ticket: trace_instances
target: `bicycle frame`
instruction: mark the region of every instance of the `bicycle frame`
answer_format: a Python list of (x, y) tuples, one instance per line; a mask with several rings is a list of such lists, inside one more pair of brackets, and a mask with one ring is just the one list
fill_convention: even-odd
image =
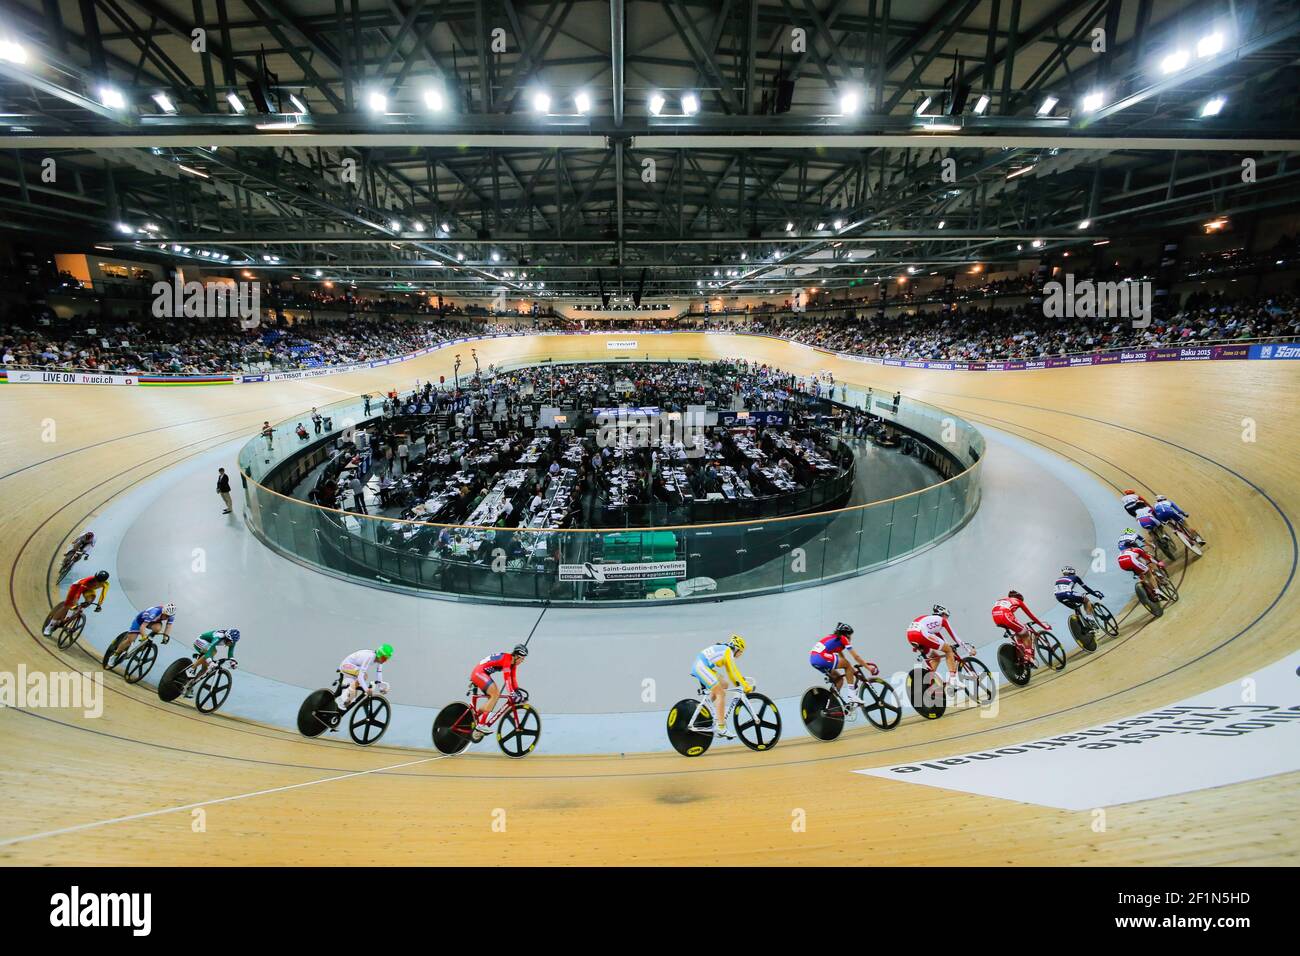
[[(692, 716), (689, 729), (696, 732), (714, 734), (716, 726), (716, 715), (712, 715), (707, 721), (707, 727), (700, 725), (700, 718), (707, 703), (712, 705), (712, 699), (710, 690), (701, 686), (699, 691), (700, 697), (705, 698)], [(730, 685), (725, 689), (724, 708), (724, 713), (729, 715), (733, 709), (732, 698), (736, 696), (752, 718), (757, 719), (757, 715), (750, 704), (747, 693), (740, 687), (736, 685)]]

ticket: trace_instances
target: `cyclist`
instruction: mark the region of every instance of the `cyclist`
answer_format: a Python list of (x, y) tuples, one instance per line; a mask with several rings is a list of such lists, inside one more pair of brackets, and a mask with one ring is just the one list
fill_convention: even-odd
[(1135, 547), (1144, 549), (1147, 547), (1144, 536), (1141, 533), (1130, 527), (1125, 529), (1118, 540), (1117, 550), (1121, 552), (1130, 548)]
[[(382, 678), (382, 664), (391, 658), (394, 650), (390, 644), (385, 643), (374, 649), (363, 649), (350, 654), (340, 664), (338, 669), (345, 677), (341, 691), (342, 700), (339, 705), (341, 710), (346, 710), (358, 696), (358, 691), (369, 694), (372, 690), (385, 694), (390, 687)], [(367, 676), (373, 666), (375, 673), (375, 680), (373, 684), (367, 682)]]
[[(1119, 567), (1132, 573), (1140, 579), (1152, 601), (1161, 601), (1153, 568), (1155, 564), (1163, 568), (1163, 564), (1152, 557), (1139, 542), (1141, 538), (1132, 533), (1130, 528), (1120, 540), (1120, 552), (1117, 557)], [(1137, 541), (1132, 540), (1136, 537)]]
[[(734, 734), (727, 727), (725, 706), (726, 702), (727, 678), (741, 687), (747, 693), (754, 689), (754, 685), (745, 678), (738, 668), (735, 659), (744, 653), (746, 645), (742, 636), (732, 634), (727, 642), (710, 645), (699, 652), (691, 673), (708, 692), (713, 703), (716, 734), (724, 738), (735, 738)], [(725, 670), (726, 677), (721, 676), (717, 670), (720, 665)]]
[(56, 628), (62, 625), (68, 615), (79, 603), (81, 608), (89, 607), (93, 602), (95, 613), (100, 612), (109, 588), (109, 572), (102, 570), (95, 574), (78, 580), (70, 586), (65, 599), (54, 611), (49, 621), (43, 629), (43, 636), (49, 637)]
[(216, 629), (203, 633), (194, 641), (196, 677), (200, 677), (207, 672), (216, 652), (223, 644), (226, 648), (226, 659), (231, 661), (232, 668), (238, 665), (233, 660), (233, 650), (240, 638), (240, 632), (238, 628)]
[[(95, 544), (96, 540), (94, 532), (88, 530), (77, 538), (64, 556), (66, 558), (79, 554), (82, 561), (88, 559)], [(73, 558), (74, 562), (78, 558)]]
[(487, 721), (501, 695), (501, 689), (496, 683), (493, 675), (499, 671), (502, 675), (506, 693), (513, 695), (518, 692), (518, 666), (528, 654), (528, 648), (523, 644), (518, 644), (509, 652), (500, 652), (484, 658), (473, 669), (470, 676), (471, 683), (486, 694), (486, 706), (479, 706), (476, 712), (476, 729), (481, 732), (487, 732), (490, 728)]
[(948, 620), (950, 613), (944, 606), (935, 604), (931, 614), (918, 616), (909, 626), (907, 639), (912, 648), (923, 655), (928, 669), (932, 672), (936, 672), (939, 659), (937, 652), (942, 651), (947, 663), (949, 672), (946, 687), (954, 691), (961, 687), (954, 646), (958, 639)]
[(1131, 517), (1136, 517), (1137, 510), (1142, 507), (1149, 507), (1149, 504), (1144, 497), (1140, 495), (1133, 489), (1125, 489), (1122, 493), (1122, 501), (1124, 509)]
[(137, 640), (142, 641), (146, 639), (146, 631), (155, 634), (162, 632), (162, 643), (169, 643), (170, 631), (175, 619), (176, 605), (170, 601), (165, 604), (153, 606), (137, 614), (128, 629), (131, 638), (126, 647), (119, 651), (119, 656), (124, 655)]
[(1073, 566), (1062, 567), (1060, 574), (1054, 585), (1054, 596), (1060, 603), (1073, 610), (1083, 606), (1089, 617), (1094, 614), (1091, 596), (1101, 600), (1105, 594), (1088, 587)]
[(1162, 522), (1175, 525), (1195, 540), (1198, 545), (1205, 545), (1205, 541), (1196, 530), (1185, 522), (1189, 516), (1177, 504), (1163, 495), (1156, 495), (1153, 509), (1155, 517)]
[(832, 634), (822, 638), (810, 651), (810, 664), (817, 670), (830, 678), (836, 691), (848, 703), (862, 703), (855, 690), (854, 670), (846, 658), (851, 655), (854, 660), (874, 676), (878, 675), (879, 671), (876, 665), (863, 659), (850, 645), (854, 629), (845, 623), (838, 623)]
[(1148, 504), (1143, 503), (1136, 510), (1134, 516), (1143, 530), (1153, 533), (1153, 537), (1156, 537), (1155, 532), (1163, 523), (1160, 518), (1156, 515), (1152, 507)]
[(1037, 618), (1025, 603), (1021, 593), (1013, 589), (1009, 591), (1007, 597), (996, 602), (992, 609), (992, 619), (996, 625), (1010, 631), (1013, 639), (1020, 649), (1023, 659), (1030, 668), (1035, 667), (1033, 637), (1028, 627), (1017, 619), (1017, 612), (1022, 611), (1037, 625), (1047, 631), (1051, 631), (1051, 626)]

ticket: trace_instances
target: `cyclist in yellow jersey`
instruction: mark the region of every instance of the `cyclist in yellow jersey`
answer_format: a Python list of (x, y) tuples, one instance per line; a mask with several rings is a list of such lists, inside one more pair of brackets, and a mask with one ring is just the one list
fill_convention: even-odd
[(735, 736), (727, 727), (725, 710), (727, 679), (718, 674), (719, 665), (725, 670), (727, 676), (747, 693), (753, 690), (753, 686), (738, 669), (735, 658), (743, 654), (745, 649), (745, 640), (738, 635), (732, 635), (727, 642), (711, 645), (700, 652), (691, 673), (709, 693), (712, 701), (717, 735), (730, 739)]

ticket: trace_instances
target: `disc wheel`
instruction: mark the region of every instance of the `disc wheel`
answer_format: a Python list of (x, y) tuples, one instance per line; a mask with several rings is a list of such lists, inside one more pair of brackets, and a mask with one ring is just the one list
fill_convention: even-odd
[(916, 667), (908, 673), (906, 681), (909, 701), (916, 712), (926, 719), (936, 719), (943, 716), (946, 710), (946, 697), (943, 683), (934, 672), (925, 667)]
[(1044, 632), (1040, 632), (1035, 635), (1035, 653), (1043, 665), (1054, 671), (1061, 671), (1067, 666), (1067, 657), (1063, 647), (1060, 642), (1054, 635)]
[(353, 707), (349, 722), (349, 732), (353, 741), (359, 745), (366, 746), (376, 743), (385, 733), (391, 717), (391, 707), (385, 697), (368, 695)]
[(105, 670), (112, 671), (121, 661), (116, 658), (116, 652), (119, 645), (132, 635), (133, 632), (122, 632), (108, 644), (102, 657), (102, 665)]
[(733, 725), (741, 742), (752, 750), (763, 751), (770, 749), (779, 742), (782, 725), (780, 714), (774, 702), (764, 695), (757, 693), (750, 693), (748, 706), (738, 699), (733, 706), (732, 713)]
[(127, 663), (124, 673), (124, 679), (129, 684), (139, 683), (151, 670), (158, 656), (158, 649), (154, 641), (147, 641), (132, 653)]
[(227, 669), (213, 665), (198, 686), (195, 696), (195, 705), (197, 710), (203, 713), (212, 713), (223, 705), (232, 690), (233, 682), (233, 676)]
[(320, 715), (330, 715), (331, 721), (336, 720), (339, 712), (335, 700), (335, 693), (328, 689), (318, 689), (310, 694), (301, 705), (297, 717), (297, 726), (301, 734), (310, 738), (318, 737), (332, 726), (332, 722), (328, 722)]
[(1089, 653), (1096, 650), (1097, 644), (1091, 630), (1084, 622), (1078, 611), (1069, 616), (1068, 623), (1071, 634), (1075, 642), (1080, 648)]
[(472, 709), (465, 702), (454, 702), (444, 707), (437, 715), (433, 723), (431, 735), (434, 747), (441, 753), (448, 755), (458, 754), (468, 747), (471, 742), (474, 727), (476, 722)]
[(1029, 683), (1031, 674), (1030, 669), (1020, 661), (1020, 651), (1010, 643), (1004, 643), (998, 646), (997, 655), (997, 662), (1004, 677), (1011, 683), (1018, 686), (1023, 686)]
[(1097, 621), (1108, 635), (1112, 636), (1117, 636), (1119, 632), (1119, 625), (1113, 615), (1105, 605), (1098, 602), (1093, 602), (1094, 615)]
[(1147, 609), (1152, 616), (1157, 618), (1163, 615), (1164, 609), (1160, 602), (1153, 600), (1148, 594), (1146, 588), (1140, 580), (1135, 583), (1135, 594), (1140, 604)]
[(824, 687), (815, 687), (807, 690), (801, 698), (800, 709), (801, 718), (810, 735), (819, 740), (828, 741), (836, 739), (842, 732), (846, 717), (845, 709), (838, 695)]
[(160, 699), (165, 702), (171, 702), (177, 698), (183, 693), (187, 681), (186, 673), (191, 663), (190, 659), (183, 658), (174, 661), (167, 666), (158, 685), (157, 692)]
[(864, 701), (862, 708), (868, 720), (880, 730), (889, 730), (898, 725), (902, 716), (902, 706), (896, 691), (891, 684), (882, 678), (877, 677), (868, 679), (859, 687), (859, 695)]
[(712, 744), (714, 736), (711, 729), (702, 731), (692, 729), (694, 722), (711, 725), (713, 718), (710, 708), (701, 701), (690, 699), (682, 699), (669, 712), (666, 724), (667, 733), (671, 744), (679, 754), (689, 757), (699, 756), (706, 752)]
[(503, 753), (512, 758), (522, 758), (532, 752), (536, 745), (541, 733), (541, 723), (540, 716), (530, 704), (525, 703), (506, 711), (503, 715), (497, 731), (497, 742)]

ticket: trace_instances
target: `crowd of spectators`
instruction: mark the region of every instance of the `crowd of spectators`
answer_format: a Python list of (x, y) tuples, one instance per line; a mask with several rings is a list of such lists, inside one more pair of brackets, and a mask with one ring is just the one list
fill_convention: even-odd
[(1192, 293), (1166, 318), (1157, 313), (1147, 326), (1136, 325), (1132, 319), (1054, 318), (1044, 315), (1041, 305), (956, 304), (949, 310), (936, 306), (882, 316), (874, 309), (844, 307), (796, 312), (786, 310), (711, 318), (694, 313), (675, 319), (597, 321), (544, 316), (512, 321), (491, 315), (401, 317), (362, 310), (357, 317), (241, 328), (236, 320), (162, 320), (137, 312), (125, 317), (13, 318), (0, 326), (0, 360), (5, 367), (36, 367), (58, 370), (80, 369), (129, 374), (223, 374), (336, 366), (402, 355), (465, 336), (524, 331), (724, 328), (769, 334), (833, 350), (914, 360), (988, 360), (1030, 358), (1114, 348), (1136, 348), (1251, 339), (1277, 339), (1300, 335), (1300, 299), (1294, 293), (1229, 298), (1220, 293)]

